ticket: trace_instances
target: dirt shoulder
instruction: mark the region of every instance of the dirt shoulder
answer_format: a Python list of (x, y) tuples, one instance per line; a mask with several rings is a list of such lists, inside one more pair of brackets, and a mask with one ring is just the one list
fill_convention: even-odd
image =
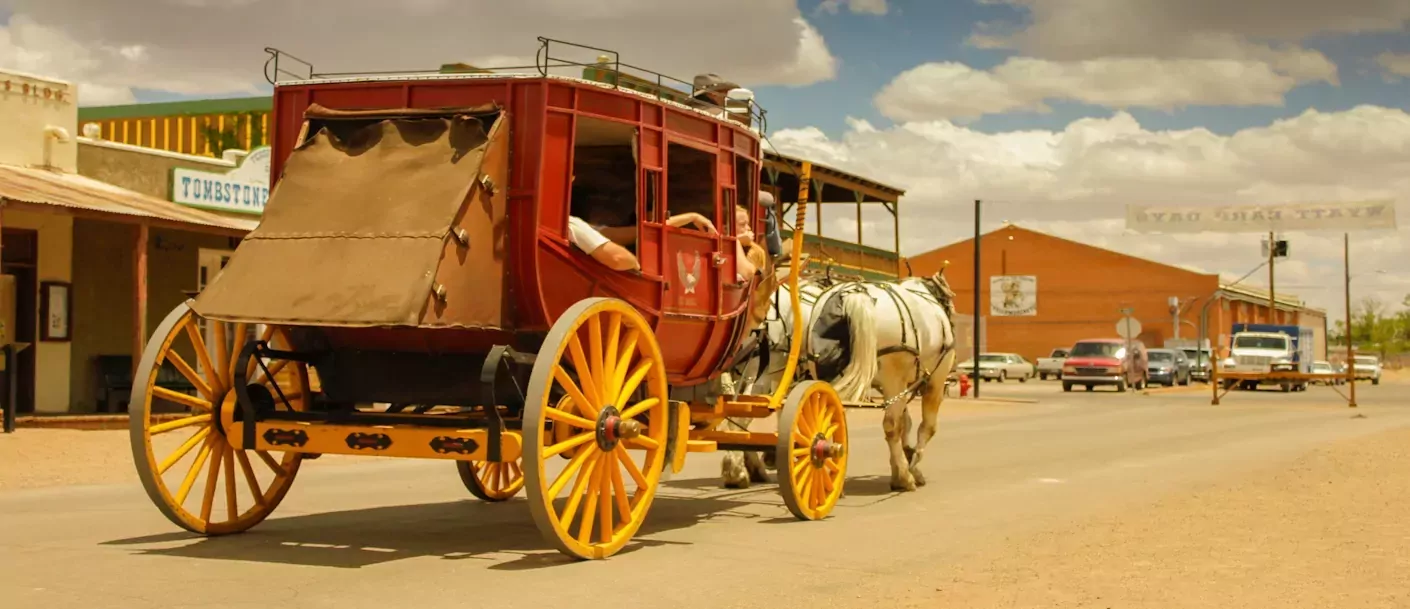
[(1410, 428), (1322, 448), (1296, 461), (1292, 466), (1243, 479), (1194, 489), (1120, 515), (1108, 515), (998, 545), (996, 549), (957, 564), (935, 581), (936, 591), (911, 600), (912, 606), (1001, 607), (1282, 608), (1410, 607), (1410, 521), (1406, 507), (1410, 497)]

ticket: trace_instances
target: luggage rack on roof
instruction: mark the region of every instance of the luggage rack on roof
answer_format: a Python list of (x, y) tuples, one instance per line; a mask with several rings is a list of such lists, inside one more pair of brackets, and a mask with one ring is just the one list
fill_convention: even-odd
[[(615, 89), (634, 91), (654, 96), (658, 100), (686, 104), (702, 104), (724, 111), (730, 119), (747, 124), (757, 124), (760, 132), (767, 132), (767, 111), (750, 96), (747, 100), (734, 100), (741, 106), (722, 107), (694, 97), (702, 91), (692, 83), (651, 70), (621, 62), (619, 53), (611, 50), (538, 36), (539, 45), (534, 65), (485, 67), (472, 66), (444, 67), (437, 70), (406, 70), (331, 72), (316, 72), (311, 63), (275, 48), (267, 47), (263, 50), (270, 55), (264, 66), (265, 79), (272, 85), (290, 81), (408, 75), (499, 74), (535, 69), (540, 76), (547, 76), (552, 68), (579, 67), (583, 69), (582, 78), (610, 86)], [(552, 53), (552, 44), (602, 53), (594, 63), (584, 63), (556, 57)], [(645, 77), (623, 72), (623, 68), (644, 74)], [(678, 85), (683, 85), (689, 92), (682, 91)], [(289, 66), (291, 61), (298, 65)]]

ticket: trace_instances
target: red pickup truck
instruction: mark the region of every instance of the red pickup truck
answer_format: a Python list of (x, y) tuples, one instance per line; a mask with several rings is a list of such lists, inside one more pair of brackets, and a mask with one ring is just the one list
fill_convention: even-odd
[(1088, 339), (1079, 341), (1072, 347), (1064, 363), (1062, 377), (1063, 390), (1070, 392), (1075, 385), (1081, 385), (1091, 392), (1097, 385), (1113, 385), (1118, 392), (1125, 392), (1128, 386), (1137, 390), (1145, 389), (1148, 378), (1146, 347), (1139, 341), (1112, 338), (1108, 339)]

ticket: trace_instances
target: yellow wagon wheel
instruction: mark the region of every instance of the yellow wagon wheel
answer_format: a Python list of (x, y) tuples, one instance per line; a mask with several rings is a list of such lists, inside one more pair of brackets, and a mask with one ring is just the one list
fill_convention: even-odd
[(511, 462), (457, 461), (457, 467), (461, 480), (472, 495), (484, 501), (495, 502), (505, 501), (515, 496), (525, 486), (521, 458)]
[(800, 384), (791, 391), (780, 414), (779, 437), (775, 456), (781, 493), (790, 512), (801, 520), (818, 520), (826, 517), (835, 506), (843, 490), (847, 465), (847, 427), (844, 408), (838, 394), (826, 382), (808, 381)]
[[(199, 534), (218, 535), (244, 531), (265, 519), (285, 496), (300, 466), (300, 454), (233, 449), (226, 439), (224, 424), (230, 424), (236, 405), (233, 388), (235, 363), (250, 331), (250, 326), (201, 319), (183, 302), (166, 317), (146, 345), (134, 381), (129, 405), (131, 445), (137, 473), (148, 495), (163, 514), (180, 527)], [(276, 400), (279, 407), (305, 411), (310, 390), (306, 365), (280, 360), (268, 364), (269, 377), (252, 361), (246, 378), (272, 388), (277, 385), (285, 400)], [(259, 337), (275, 348), (289, 349), (288, 336), (281, 328), (267, 327)], [(194, 387), (191, 394), (170, 387)]]
[[(524, 471), (532, 516), (548, 542), (564, 554), (581, 559), (605, 558), (621, 550), (639, 529), (652, 502), (663, 470), (669, 427), (667, 384), (664, 362), (650, 325), (634, 308), (618, 299), (594, 298), (579, 302), (559, 317), (546, 338), (533, 366), (523, 421), (524, 443)], [(566, 403), (556, 396), (559, 392), (571, 396), (572, 412), (559, 408)], [(567, 463), (552, 457), (580, 448)], [(563, 440), (562, 426), (573, 431)]]

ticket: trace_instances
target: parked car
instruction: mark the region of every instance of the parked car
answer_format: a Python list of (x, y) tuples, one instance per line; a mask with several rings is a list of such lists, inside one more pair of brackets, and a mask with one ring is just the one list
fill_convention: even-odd
[(1088, 339), (1077, 342), (1069, 351), (1069, 355), (1064, 364), (1062, 382), (1064, 391), (1071, 391), (1073, 386), (1080, 385), (1091, 391), (1098, 385), (1112, 385), (1119, 392), (1125, 392), (1128, 386), (1138, 390), (1145, 388), (1148, 378), (1148, 359), (1145, 345), (1139, 341), (1130, 341), (1131, 349), (1127, 349), (1128, 340), (1116, 338), (1106, 339)]
[(1382, 368), (1377, 356), (1367, 355), (1358, 355), (1354, 357), (1354, 375), (1357, 380), (1369, 379), (1372, 385), (1378, 385), (1381, 379)]
[(1189, 385), (1191, 377), (1190, 363), (1183, 351), (1175, 349), (1149, 349), (1148, 354), (1148, 377), (1151, 383), (1159, 383), (1169, 387), (1177, 384), (1182, 386)]
[(1195, 381), (1204, 382), (1208, 382), (1210, 377), (1210, 371), (1212, 364), (1212, 355), (1209, 350), (1203, 349), (1186, 348), (1181, 350), (1189, 362), (1190, 374), (1190, 378)]
[[(1017, 354), (1005, 353), (980, 353), (979, 358), (979, 375), (982, 380), (1003, 382), (1009, 379), (1016, 379), (1023, 383), (1036, 375), (1036, 367), (1032, 364)], [(968, 360), (957, 365), (959, 371), (973, 375), (974, 361)]]
[(1327, 385), (1340, 385), (1344, 383), (1344, 372), (1339, 372), (1328, 361), (1316, 361), (1312, 363), (1311, 372), (1315, 379), (1312, 383)]
[(1052, 351), (1049, 357), (1039, 358), (1036, 366), (1038, 375), (1041, 380), (1045, 380), (1050, 376), (1062, 379), (1062, 371), (1064, 362), (1068, 356), (1068, 349), (1060, 348)]

